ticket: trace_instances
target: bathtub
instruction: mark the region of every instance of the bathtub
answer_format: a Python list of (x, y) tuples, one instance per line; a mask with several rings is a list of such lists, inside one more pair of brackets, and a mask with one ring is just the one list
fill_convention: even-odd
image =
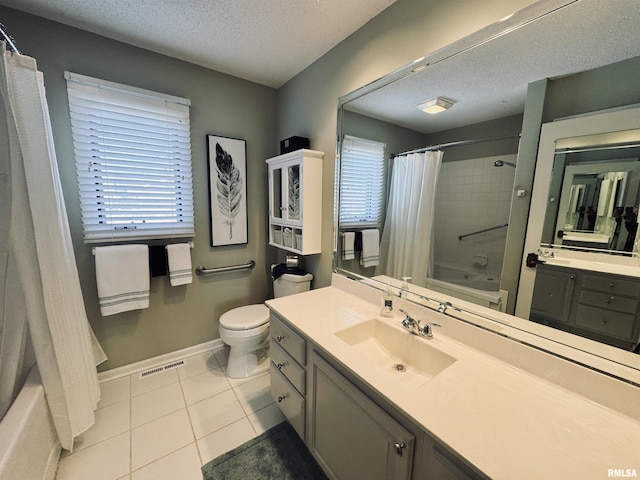
[(0, 479), (54, 480), (61, 450), (53, 424), (37, 369), (34, 366), (17, 397), (0, 423)]
[(507, 292), (500, 289), (500, 277), (491, 277), (475, 272), (467, 272), (444, 266), (436, 265), (434, 268), (434, 278), (427, 278), (425, 287), (457, 298), (500, 311), (505, 311), (507, 300)]

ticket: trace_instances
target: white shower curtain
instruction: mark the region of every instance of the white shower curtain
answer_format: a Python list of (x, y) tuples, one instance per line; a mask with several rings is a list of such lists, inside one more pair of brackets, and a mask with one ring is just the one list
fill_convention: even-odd
[[(6, 134), (2, 140), (9, 157), (3, 161), (0, 181), (11, 193), (6, 199), (11, 207), (2, 209), (3, 215), (9, 211), (7, 247), (8, 253), (3, 258), (10, 265), (5, 270), (4, 301), (13, 304), (8, 308), (24, 313), (13, 318), (26, 317), (29, 334), (55, 426), (63, 448), (72, 450), (74, 437), (86, 430), (94, 423), (94, 412), (100, 393), (95, 365), (105, 359), (104, 353), (97, 343), (86, 317), (58, 172), (42, 75), (37, 69), (35, 60), (26, 56), (9, 53), (0, 41), (3, 56), (0, 86), (4, 105)], [(18, 286), (11, 286), (13, 292), (22, 291), (20, 296), (7, 297), (7, 284), (17, 282)], [(2, 344), (13, 341), (3, 333)], [(7, 317), (4, 323), (13, 320)]]
[(436, 183), (443, 154), (441, 150), (397, 156), (393, 159), (392, 178), (385, 222), (380, 247), (380, 263), (375, 274), (384, 274), (395, 278), (410, 277), (413, 284), (424, 286), (427, 277), (433, 274), (433, 223)]

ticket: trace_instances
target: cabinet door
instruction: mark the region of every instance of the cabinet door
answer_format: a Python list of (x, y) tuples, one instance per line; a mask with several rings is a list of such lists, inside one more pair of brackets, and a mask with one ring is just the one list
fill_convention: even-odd
[(397, 480), (410, 478), (414, 446), (414, 436), (399, 424), (318, 355), (314, 352), (311, 359), (311, 365), (313, 382), (312, 395), (310, 448), (323, 468), (332, 478), (339, 479)]
[(568, 323), (573, 293), (575, 287), (576, 275), (573, 271), (556, 269), (542, 265), (538, 265), (536, 273), (536, 278), (531, 309), (531, 319), (535, 321), (548, 320), (557, 322)]

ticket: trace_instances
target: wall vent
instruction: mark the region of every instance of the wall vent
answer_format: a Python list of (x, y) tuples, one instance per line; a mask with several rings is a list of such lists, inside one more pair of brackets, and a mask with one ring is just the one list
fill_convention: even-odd
[(172, 362), (165, 365), (157, 366), (158, 367), (153, 367), (144, 371), (140, 372), (138, 378), (141, 379), (163, 372), (172, 369), (183, 366), (187, 363), (183, 360), (177, 360), (179, 361)]

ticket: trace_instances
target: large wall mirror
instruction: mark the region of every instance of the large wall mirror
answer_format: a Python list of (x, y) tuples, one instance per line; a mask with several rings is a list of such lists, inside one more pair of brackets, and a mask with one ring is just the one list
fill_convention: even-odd
[[(608, 342), (606, 336), (530, 321), (537, 269), (526, 265), (527, 253), (537, 253), (558, 267), (566, 256), (573, 267), (589, 271), (596, 264), (605, 266), (594, 271), (636, 278), (640, 290), (640, 261), (636, 234), (640, 189), (640, 76), (640, 13), (635, 0), (604, 2), (597, 0), (544, 0), (339, 99), (336, 226), (335, 271), (383, 285), (391, 279), (400, 290), (463, 300), (465, 305), (479, 305), (478, 315), (499, 320), (516, 314), (518, 328), (614, 362), (640, 371), (637, 342)], [(548, 146), (542, 148), (543, 126), (569, 122), (573, 127), (547, 137)], [(380, 185), (370, 178), (379, 162), (384, 165), (382, 197), (376, 198)], [(640, 338), (640, 320), (626, 334)], [(640, 292), (628, 298), (637, 305), (640, 301)], [(640, 315), (631, 304), (628, 315)], [(429, 114), (427, 108), (441, 109), (441, 113)]]

